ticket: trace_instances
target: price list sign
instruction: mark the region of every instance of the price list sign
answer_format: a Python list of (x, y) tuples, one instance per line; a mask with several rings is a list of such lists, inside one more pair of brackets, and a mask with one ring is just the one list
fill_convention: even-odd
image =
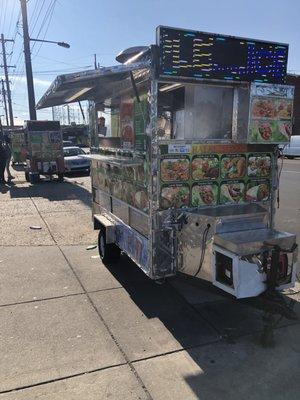
[(232, 81), (242, 81), (272, 83), (284, 83), (286, 75), (288, 51), (288, 45), (277, 43), (260, 41), (194, 31), (189, 31), (161, 26), (157, 28), (157, 37), (160, 53), (160, 59), (159, 72), (160, 76), (193, 78), (214, 79)]

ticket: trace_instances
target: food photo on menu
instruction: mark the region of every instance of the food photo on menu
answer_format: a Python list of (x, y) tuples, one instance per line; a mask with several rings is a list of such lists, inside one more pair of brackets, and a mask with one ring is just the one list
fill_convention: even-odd
[(246, 159), (245, 155), (234, 155), (230, 154), (228, 155), (223, 155), (221, 159), (221, 178), (232, 179), (244, 178), (246, 171)]
[(189, 159), (187, 158), (166, 158), (161, 161), (161, 180), (164, 182), (181, 181), (185, 181), (189, 179)]
[(194, 184), (192, 188), (191, 203), (192, 207), (203, 206), (216, 205), (218, 202), (218, 185), (215, 183), (211, 183), (209, 184), (206, 183), (202, 184)]
[(210, 156), (195, 156), (192, 161), (191, 165), (192, 171), (192, 180), (211, 179), (218, 178), (219, 174), (219, 159), (217, 155), (214, 155)]
[(244, 203), (245, 199), (245, 184), (246, 183), (237, 181), (238, 182), (232, 182), (228, 181), (230, 182), (223, 182), (221, 183), (220, 192), (220, 203), (223, 204), (237, 204)]
[(268, 200), (270, 195), (270, 186), (268, 181), (250, 181), (247, 186), (246, 197), (246, 201), (255, 202), (259, 202)]
[(189, 206), (189, 186), (185, 185), (171, 185), (169, 186), (164, 186), (161, 190), (161, 192), (160, 205), (162, 209), (167, 209), (171, 207), (180, 208), (185, 206)]
[(277, 116), (278, 118), (287, 119), (291, 119), (292, 115), (293, 106), (293, 102), (292, 100), (280, 99), (278, 100), (277, 101), (277, 105), (276, 110)]
[(250, 128), (250, 139), (254, 142), (258, 142), (262, 143), (267, 142), (285, 142), (289, 141), (290, 136), (291, 132), (291, 123), (277, 120), (272, 121), (260, 120), (252, 120)]
[(252, 105), (252, 117), (259, 118), (275, 118), (277, 114), (276, 105), (276, 103), (274, 99), (263, 99), (257, 98), (253, 100)]
[(248, 156), (248, 160), (247, 175), (250, 177), (266, 177), (270, 176), (271, 170), (271, 156), (266, 154), (265, 155), (255, 154), (251, 154)]

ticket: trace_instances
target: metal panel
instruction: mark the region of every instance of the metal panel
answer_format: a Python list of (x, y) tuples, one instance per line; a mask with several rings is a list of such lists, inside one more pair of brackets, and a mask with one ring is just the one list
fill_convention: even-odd
[(182, 260), (178, 267), (179, 271), (189, 275), (196, 276), (212, 282), (212, 246), (215, 234), (219, 232), (233, 232), (247, 230), (251, 227), (253, 233), (258, 229), (266, 228), (268, 221), (268, 214), (265, 209), (256, 204), (248, 204), (248, 205), (217, 207), (210, 209), (194, 211), (195, 212), (186, 212), (187, 223), (183, 225), (182, 229), (178, 234), (178, 253), (181, 254)]
[(129, 212), (129, 225), (143, 235), (147, 237), (149, 236), (149, 216), (136, 210), (130, 207)]
[(238, 255), (246, 255), (259, 253), (268, 247), (276, 245), (285, 250), (290, 250), (295, 242), (296, 236), (293, 234), (278, 231), (270, 229), (259, 229), (255, 230), (238, 231), (220, 234), (214, 236), (214, 243)]
[(97, 189), (97, 194), (96, 198), (97, 198), (100, 205), (108, 211), (111, 212), (111, 196), (108, 194), (104, 192), (99, 189)]
[(114, 214), (126, 224), (128, 225), (129, 223), (129, 206), (125, 203), (114, 198), (112, 198), (112, 213)]

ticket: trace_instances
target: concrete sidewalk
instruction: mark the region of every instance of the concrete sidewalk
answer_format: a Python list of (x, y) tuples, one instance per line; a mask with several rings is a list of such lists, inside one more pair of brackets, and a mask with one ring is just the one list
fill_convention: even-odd
[[(0, 192), (0, 396), (0, 400), (41, 399), (45, 400), (148, 399), (162, 400), (267, 399), (300, 399), (300, 322), (281, 319), (275, 332), (276, 348), (264, 348), (258, 343), (263, 326), (262, 320), (263, 312), (250, 306), (247, 302), (238, 302), (219, 291), (181, 277), (169, 280), (165, 285), (159, 286), (152, 282), (125, 256), (115, 265), (105, 267), (101, 262), (96, 249), (87, 250), (87, 246), (97, 242), (97, 236), (92, 227), (89, 177), (71, 178), (64, 183), (42, 183), (32, 186), (25, 182), (23, 172), (16, 172), (17, 178), (9, 190)], [(300, 318), (300, 293), (291, 295), (295, 310)]]

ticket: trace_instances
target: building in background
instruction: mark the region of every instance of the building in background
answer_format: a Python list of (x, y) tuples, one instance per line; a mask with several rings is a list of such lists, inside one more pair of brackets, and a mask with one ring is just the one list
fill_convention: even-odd
[(288, 74), (286, 84), (295, 86), (294, 102), (293, 117), (293, 135), (300, 135), (300, 75), (292, 74)]

